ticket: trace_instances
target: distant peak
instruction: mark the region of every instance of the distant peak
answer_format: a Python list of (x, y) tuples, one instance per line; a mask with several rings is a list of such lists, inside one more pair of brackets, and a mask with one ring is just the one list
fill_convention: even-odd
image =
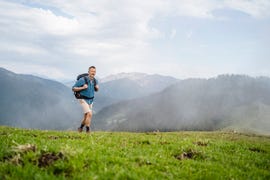
[(137, 80), (147, 76), (149, 75), (144, 73), (135, 72), (127, 73), (123, 72), (121, 73), (120, 73), (112, 75), (106, 76), (106, 77), (101, 79), (102, 82), (106, 82), (114, 80), (122, 79), (126, 78), (132, 80)]

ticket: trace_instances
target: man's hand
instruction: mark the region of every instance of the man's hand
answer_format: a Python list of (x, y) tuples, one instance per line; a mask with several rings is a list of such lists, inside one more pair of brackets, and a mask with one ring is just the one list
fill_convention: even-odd
[(83, 89), (87, 89), (88, 87), (87, 83), (86, 85), (85, 83), (83, 86)]

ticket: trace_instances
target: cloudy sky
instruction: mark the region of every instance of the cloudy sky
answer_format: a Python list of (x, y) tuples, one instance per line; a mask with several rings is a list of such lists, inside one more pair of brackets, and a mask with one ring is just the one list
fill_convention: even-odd
[(202, 77), (211, 77), (221, 74), (247, 74), (253, 76), (270, 76), (270, 0), (149, 0), (145, 1), (133, 0), (72, 0), (68, 1), (60, 0), (48, 0), (44, 1), (38, 0), (29, 1), (25, 0), (0, 0), (0, 66), (18, 73), (39, 75), (58, 80), (73, 79), (78, 74), (86, 71), (90, 65), (96, 65), (98, 77), (104, 77), (112, 74), (124, 72), (140, 72), (173, 76), (177, 78)]

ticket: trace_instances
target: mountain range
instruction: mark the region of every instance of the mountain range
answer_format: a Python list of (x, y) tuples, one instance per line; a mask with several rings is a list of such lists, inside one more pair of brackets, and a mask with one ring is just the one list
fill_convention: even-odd
[(49, 129), (68, 129), (74, 126), (75, 121), (80, 119), (81, 111), (78, 106), (76, 106), (71, 90), (64, 85), (58, 82), (37, 77), (30, 75), (23, 75), (14, 73), (3, 68), (0, 68), (0, 82), (1, 86), (0, 91), (1, 100), (0, 105), (0, 124), (3, 125), (28, 128)]
[[(2, 86), (0, 90), (1, 101), (0, 102), (0, 124), (18, 127), (48, 129), (71, 129), (80, 122), (82, 115), (81, 109), (71, 90), (71, 88), (59, 82), (31, 75), (17, 74), (0, 67), (0, 82)], [(122, 73), (120, 76), (116, 75), (111, 76), (111, 80), (104, 81), (100, 80), (100, 90), (95, 97), (94, 112), (97, 112), (103, 108), (114, 103), (138, 97), (143, 97), (153, 92), (157, 92), (177, 81), (177, 79), (165, 76), (143, 74), (144, 78), (136, 78), (136, 76), (141, 77), (136, 73), (128, 73), (124, 77)]]
[(188, 79), (180, 81), (166, 88), (162, 91), (148, 96), (118, 103), (104, 108), (94, 116), (95, 128), (98, 130), (133, 131), (154, 131), (158, 130), (163, 131), (186, 130), (215, 130), (233, 127), (235, 128), (257, 132), (270, 133), (270, 79), (266, 77), (253, 78), (245, 75), (221, 75), (215, 78), (205, 79)]
[[(95, 97), (93, 123), (93, 130), (126, 131), (158, 131), (193, 130), (215, 130), (227, 128), (233, 128), (244, 129), (262, 133), (269, 134), (270, 130), (270, 78), (266, 77), (251, 77), (244, 75), (221, 75), (217, 77), (208, 79), (190, 79), (180, 80), (170, 77), (158, 75), (149, 75), (141, 73), (120, 73), (122, 74), (113, 75), (99, 80), (100, 90)], [(1, 85), (0, 94), (0, 125), (4, 125), (27, 128), (50, 129), (75, 129), (79, 124), (82, 117), (82, 113), (81, 108), (72, 93), (71, 88), (59, 82), (30, 75), (17, 74), (0, 67), (0, 81)]]
[[(163, 76), (155, 74), (151, 75), (143, 73), (120, 73), (118, 74), (112, 75), (102, 78), (97, 78), (100, 86), (100, 92), (96, 93), (95, 104), (96, 112), (107, 106), (124, 100), (129, 100), (134, 99), (140, 97), (142, 97), (158, 92), (180, 80), (169, 76)], [(71, 88), (76, 81), (72, 81), (65, 84)]]

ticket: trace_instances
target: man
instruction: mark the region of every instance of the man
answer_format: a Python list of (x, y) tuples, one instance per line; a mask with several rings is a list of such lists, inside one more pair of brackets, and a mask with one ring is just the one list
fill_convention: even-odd
[[(99, 90), (98, 81), (94, 78), (96, 73), (96, 69), (95, 66), (91, 66), (88, 70), (88, 76), (84, 77), (82, 77), (76, 82), (72, 88), (73, 91), (76, 92), (80, 91), (81, 96), (82, 94), (83, 99), (79, 99), (79, 103), (81, 104), (84, 114), (84, 117), (81, 123), (81, 125), (78, 129), (79, 133), (83, 131), (83, 127), (86, 126), (86, 132), (89, 133), (90, 133), (90, 128), (92, 116), (92, 112), (94, 96), (94, 91), (98, 91)], [(85, 77), (88, 83), (86, 85), (85, 81)], [(96, 82), (96, 83), (94, 82), (95, 80)]]

